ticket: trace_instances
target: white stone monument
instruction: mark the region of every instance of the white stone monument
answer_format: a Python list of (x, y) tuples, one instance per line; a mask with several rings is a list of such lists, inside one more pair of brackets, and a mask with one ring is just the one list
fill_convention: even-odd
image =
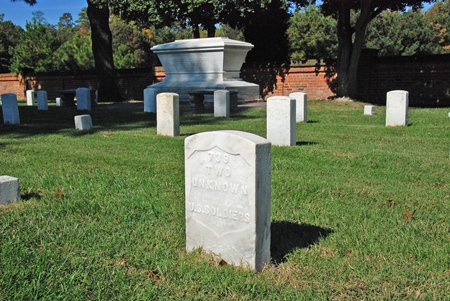
[(162, 93), (157, 95), (157, 114), (156, 118), (157, 122), (157, 135), (171, 136), (180, 136), (180, 129), (179, 106), (179, 95), (175, 93)]
[(59, 97), (58, 96), (55, 100), (56, 105), (55, 103), (55, 105), (59, 107), (62, 106), (61, 98)]
[(375, 115), (376, 111), (376, 107), (373, 105), (365, 105), (364, 108), (364, 115), (368, 115), (372, 116)]
[(194, 92), (200, 90), (217, 90), (222, 89), (239, 91), (237, 95), (239, 100), (254, 100), (259, 99), (259, 85), (243, 81), (239, 76), (241, 68), (247, 54), (254, 46), (250, 43), (219, 37), (211, 38), (177, 40), (173, 42), (154, 46), (150, 49), (157, 54), (165, 70), (166, 78), (161, 82), (148, 86), (155, 89), (157, 94), (164, 92), (171, 92), (179, 94), (180, 101), (189, 101), (189, 92)]
[(91, 90), (88, 88), (78, 88), (76, 89), (77, 109), (80, 110), (85, 110), (90, 111), (91, 109)]
[(27, 90), (26, 93), (27, 105), (30, 106), (34, 106), (35, 102), (35, 94), (34, 90)]
[(47, 92), (42, 90), (37, 92), (38, 110), (48, 110), (48, 99)]
[(274, 96), (268, 98), (266, 108), (267, 106), (267, 138), (273, 145), (282, 146), (292, 146), (296, 144), (296, 103), (295, 99), (285, 96)]
[(307, 122), (307, 94), (302, 92), (295, 92), (290, 94), (289, 93), (289, 97), (295, 99), (296, 101), (296, 122)]
[(2, 108), (3, 118), (5, 125), (6, 123), (13, 124), (20, 124), (20, 119), (18, 105), (17, 97), (15, 94), (11, 93), (1, 94)]
[(74, 117), (75, 124), (75, 128), (78, 130), (88, 130), (92, 128), (93, 126), (92, 119), (90, 115), (86, 114), (82, 115), (78, 115)]
[(261, 271), (266, 263), (270, 261), (270, 233), (271, 195), (271, 145), (269, 141), (259, 136), (249, 133), (237, 131), (216, 131), (196, 134), (185, 139), (186, 245), (188, 252), (199, 247), (218, 256), (229, 264), (247, 266), (257, 271)]
[(217, 90), (215, 91), (214, 92), (214, 116), (217, 117), (224, 117), (229, 118), (230, 116), (230, 92), (227, 90)]
[(0, 204), (3, 205), (9, 202), (12, 202), (16, 200), (20, 199), (20, 188), (19, 179), (11, 176), (3, 175), (4, 176), (0, 176)]
[(408, 118), (409, 96), (409, 92), (401, 90), (395, 90), (393, 91), (387, 92), (386, 111), (386, 126), (407, 126)]
[(148, 88), (144, 89), (144, 112), (156, 113), (156, 90), (152, 88)]

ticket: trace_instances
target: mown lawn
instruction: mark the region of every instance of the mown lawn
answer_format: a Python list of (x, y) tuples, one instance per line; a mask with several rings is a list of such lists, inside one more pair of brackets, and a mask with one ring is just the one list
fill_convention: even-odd
[(0, 125), (0, 174), (20, 178), (22, 197), (20, 201), (0, 207), (0, 300), (413, 300), (450, 300), (450, 126), (449, 109), (410, 108), (408, 127), (385, 127), (385, 107), (378, 107), (376, 116), (363, 116), (363, 103), (337, 103), (329, 101), (309, 101), (308, 123), (297, 123), (297, 145), (293, 147), (272, 147), (272, 260), (260, 274), (220, 263), (219, 259), (199, 251), (185, 253), (184, 200), (184, 138), (198, 132), (229, 129), (249, 132), (266, 137), (266, 109), (241, 110), (229, 119), (213, 117), (211, 113), (183, 112), (181, 118), (181, 136), (176, 138), (156, 136), (155, 115), (143, 112), (143, 106), (101, 105), (90, 112), (95, 127), (89, 131), (75, 131), (73, 117), (80, 114), (75, 108), (50, 107), (48, 111), (37, 111), (36, 107), (20, 106), (21, 125)]

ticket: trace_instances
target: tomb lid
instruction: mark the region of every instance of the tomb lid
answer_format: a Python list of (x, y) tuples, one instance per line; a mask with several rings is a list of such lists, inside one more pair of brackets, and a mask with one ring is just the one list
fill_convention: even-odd
[(217, 49), (232, 48), (239, 48), (249, 50), (255, 47), (249, 43), (222, 37), (215, 37), (213, 38), (187, 39), (181, 40), (177, 40), (173, 42), (168, 43), (154, 46), (150, 49), (156, 53), (171, 51), (169, 52), (177, 51), (188, 51), (186, 50), (195, 51), (200, 51)]

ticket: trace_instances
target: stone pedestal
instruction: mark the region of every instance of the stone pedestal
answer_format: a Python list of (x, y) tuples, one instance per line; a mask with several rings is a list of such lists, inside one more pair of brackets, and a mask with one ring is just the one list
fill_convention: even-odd
[(156, 90), (152, 88), (148, 88), (144, 89), (144, 112), (156, 113), (157, 112), (156, 103)]

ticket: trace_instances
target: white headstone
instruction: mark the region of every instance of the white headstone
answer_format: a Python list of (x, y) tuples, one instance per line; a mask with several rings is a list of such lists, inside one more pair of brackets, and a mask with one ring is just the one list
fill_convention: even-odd
[(219, 256), (229, 264), (249, 266), (253, 270), (261, 271), (270, 258), (271, 173), (271, 145), (269, 141), (259, 136), (249, 133), (237, 131), (216, 131), (196, 134), (185, 139), (186, 244), (187, 251), (200, 247)]
[(89, 88), (78, 88), (76, 89), (77, 109), (80, 110), (86, 110), (90, 111), (91, 109), (91, 92)]
[(224, 117), (229, 118), (230, 116), (230, 92), (227, 90), (215, 90), (214, 93), (214, 116), (217, 117)]
[(372, 116), (375, 115), (376, 111), (376, 107), (373, 105), (365, 105), (364, 108), (364, 115), (368, 115)]
[(156, 90), (152, 88), (148, 88), (144, 89), (144, 112), (156, 113), (157, 112), (156, 105)]
[(295, 99), (285, 96), (274, 96), (267, 99), (267, 138), (273, 145), (282, 146), (292, 146), (296, 144), (296, 103)]
[(289, 97), (295, 99), (296, 101), (296, 122), (307, 122), (307, 94), (302, 92), (295, 92), (290, 94), (289, 93)]
[(56, 99), (56, 106), (59, 106), (57, 107), (61, 106), (61, 99), (62, 98), (58, 97)]
[(0, 204), (2, 205), (7, 203), (8, 202), (12, 202), (16, 200), (16, 199), (20, 199), (20, 188), (19, 179), (11, 176), (3, 175), (4, 176), (0, 176)]
[(16, 95), (12, 93), (1, 94), (3, 118), (5, 125), (6, 123), (13, 124), (20, 124), (20, 119), (18, 107), (18, 103)]
[(179, 136), (180, 134), (179, 106), (179, 98), (178, 94), (174, 93), (162, 93), (157, 95), (157, 134), (167, 136)]
[(386, 112), (386, 126), (406, 126), (408, 121), (409, 92), (401, 90), (396, 90), (388, 92), (387, 91)]
[(29, 106), (33, 106), (35, 103), (35, 94), (34, 90), (27, 90), (26, 93), (27, 105)]
[(48, 101), (47, 92), (42, 90), (41, 91), (37, 91), (38, 109), (39, 110), (48, 110)]
[(91, 129), (93, 125), (91, 116), (87, 114), (83, 115), (78, 115), (74, 117), (75, 123), (75, 128), (78, 130), (87, 130)]

